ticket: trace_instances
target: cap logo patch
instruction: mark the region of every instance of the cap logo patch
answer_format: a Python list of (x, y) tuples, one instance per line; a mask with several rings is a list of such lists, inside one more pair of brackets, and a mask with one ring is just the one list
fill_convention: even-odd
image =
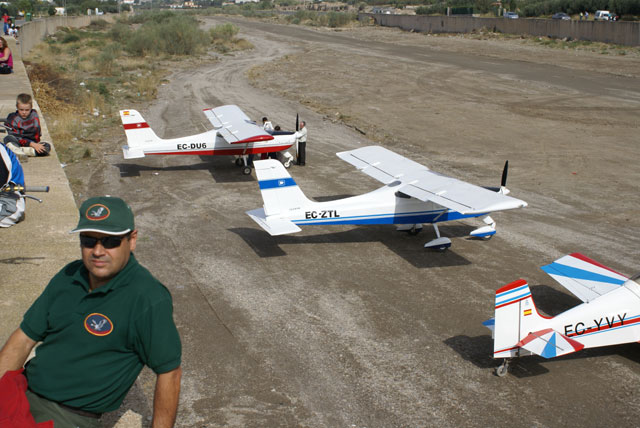
[(86, 330), (93, 335), (98, 336), (105, 336), (109, 334), (113, 331), (113, 324), (109, 318), (104, 315), (97, 313), (92, 313), (85, 318), (84, 325)]
[(101, 204), (94, 204), (89, 207), (86, 212), (86, 217), (88, 220), (97, 221), (103, 220), (109, 217), (110, 211), (105, 205)]

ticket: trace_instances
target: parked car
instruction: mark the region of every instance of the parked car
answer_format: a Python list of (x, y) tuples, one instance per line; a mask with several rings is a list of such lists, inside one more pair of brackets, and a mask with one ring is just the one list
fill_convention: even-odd
[(607, 10), (598, 10), (595, 12), (594, 19), (595, 20), (606, 21), (610, 20), (610, 12)]
[(504, 12), (503, 16), (504, 18), (513, 19), (518, 19), (519, 17), (517, 13), (515, 12)]
[(563, 20), (571, 20), (571, 17), (567, 14), (563, 12), (557, 12), (559, 13), (555, 13), (552, 17), (552, 19)]

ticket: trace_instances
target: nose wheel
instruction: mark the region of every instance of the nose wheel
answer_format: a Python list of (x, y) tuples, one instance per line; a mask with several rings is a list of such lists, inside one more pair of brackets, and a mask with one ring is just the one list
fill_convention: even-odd
[(509, 364), (509, 360), (508, 359), (504, 359), (502, 364), (495, 369), (495, 374), (499, 377), (503, 377), (507, 375), (508, 371)]

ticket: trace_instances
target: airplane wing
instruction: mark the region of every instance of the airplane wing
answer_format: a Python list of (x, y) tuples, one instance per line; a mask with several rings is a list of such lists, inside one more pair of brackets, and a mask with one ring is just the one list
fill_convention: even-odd
[(627, 277), (579, 253), (572, 253), (561, 258), (548, 265), (542, 267), (541, 269), (552, 277), (559, 283), (583, 301), (587, 303), (619, 287), (627, 281)]
[(203, 110), (205, 115), (212, 124), (219, 135), (230, 144), (248, 143), (272, 140), (274, 137), (255, 124), (237, 105), (227, 105), (224, 106)]
[(515, 345), (548, 359), (575, 352), (584, 348), (583, 344), (549, 328), (531, 333)]
[(386, 184), (398, 181), (398, 191), (423, 201), (430, 201), (464, 214), (484, 213), (518, 208), (527, 206), (526, 202), (431, 171), (427, 167), (406, 158), (380, 146), (369, 146), (353, 150), (337, 153), (337, 156), (351, 164), (366, 174)]

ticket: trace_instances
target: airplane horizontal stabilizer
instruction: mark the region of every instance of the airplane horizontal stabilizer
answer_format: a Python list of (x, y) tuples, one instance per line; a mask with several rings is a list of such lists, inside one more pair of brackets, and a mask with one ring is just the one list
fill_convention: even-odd
[(547, 273), (559, 283), (584, 302), (589, 302), (603, 295), (620, 287), (627, 279), (627, 277), (583, 255), (579, 253), (572, 253), (561, 258), (548, 265), (541, 267), (542, 270)]
[(138, 148), (134, 147), (124, 146), (122, 147), (123, 153), (123, 157), (126, 159), (133, 159), (145, 157), (145, 154), (143, 149), (138, 147)]
[(266, 231), (271, 235), (274, 236), (298, 232), (302, 230), (298, 226), (288, 219), (278, 218), (274, 216), (267, 217), (263, 208), (260, 208), (245, 212)]
[(579, 351), (584, 348), (583, 344), (551, 329), (546, 329), (531, 333), (518, 343), (516, 346), (523, 348), (530, 352), (534, 353), (548, 359)]
[(491, 318), (487, 320), (481, 323), (490, 330), (492, 331), (492, 337), (495, 330), (495, 318)]

